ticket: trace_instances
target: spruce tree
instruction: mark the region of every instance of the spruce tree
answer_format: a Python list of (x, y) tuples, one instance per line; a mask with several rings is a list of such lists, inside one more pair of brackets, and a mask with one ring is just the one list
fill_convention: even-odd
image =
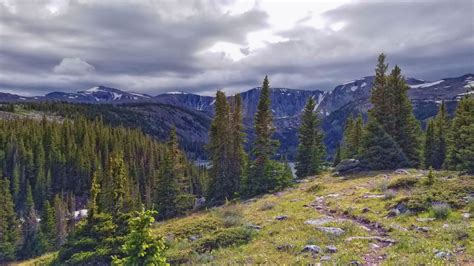
[(10, 191), (10, 184), (9, 180), (5, 178), (6, 179), (0, 179), (0, 263), (7, 261), (14, 260), (19, 242), (20, 238), (20, 231), (18, 225), (19, 224), (14, 210), (14, 206), (12, 197)]
[(355, 120), (351, 117), (349, 117), (345, 128), (343, 142), (343, 158), (347, 159), (352, 158), (357, 158), (360, 152), (361, 146), (361, 141), (363, 130), (363, 122), (362, 117), (360, 114)]
[(438, 169), (442, 168), (446, 157), (447, 149), (447, 140), (448, 136), (447, 135), (449, 131), (450, 126), (450, 122), (447, 114), (445, 102), (443, 101), (437, 114), (434, 120), (434, 135), (435, 141), (434, 150), (433, 165), (432, 163), (433, 168)]
[(420, 138), (421, 132), (419, 124), (414, 115), (412, 109), (412, 105), (408, 96), (409, 87), (401, 74), (401, 69), (396, 65), (388, 78), (387, 85), (390, 91), (389, 104), (393, 119), (393, 123), (388, 121), (383, 121), (384, 128), (389, 135), (392, 136), (408, 159), (408, 166), (413, 167), (417, 167), (420, 163), (421, 147)]
[(446, 165), (448, 169), (462, 171), (466, 171), (471, 174), (474, 173), (474, 97), (466, 97), (462, 98), (457, 107), (453, 121), (452, 119), (451, 131), (449, 135), (448, 148), (448, 154), (446, 160)]
[(156, 197), (155, 201), (157, 205), (158, 214), (160, 218), (168, 218), (172, 217), (177, 214), (178, 210), (177, 197), (179, 193), (179, 189), (177, 180), (178, 178), (177, 174), (175, 170), (176, 156), (176, 152), (174, 149), (176, 141), (176, 131), (174, 127), (172, 130), (171, 130), (166, 152), (160, 169), (159, 177), (157, 181), (155, 193)]
[(388, 105), (388, 97), (387, 80), (386, 73), (389, 65), (385, 63), (385, 54), (381, 53), (378, 57), (378, 63), (375, 70), (375, 76), (372, 89), (371, 96), (370, 100), (374, 107), (371, 111), (373, 117), (377, 122), (382, 123), (382, 121), (387, 121), (388, 123), (392, 121)]
[(42, 233), (46, 240), (47, 248), (46, 246), (47, 251), (51, 251), (53, 250), (55, 246), (56, 230), (56, 222), (55, 217), (54, 208), (52, 208), (48, 200), (46, 200), (43, 205), (43, 208), (41, 217), (41, 221), (40, 225)]
[(323, 135), (319, 127), (320, 122), (319, 121), (317, 115), (314, 111), (316, 104), (313, 98), (309, 98), (303, 112), (301, 119), (301, 125), (299, 131), (299, 143), (297, 153), (296, 170), (296, 174), (299, 178), (314, 175), (320, 172), (325, 153), (322, 141), (323, 139)]
[(247, 156), (244, 150), (245, 135), (243, 121), (242, 102), (240, 94), (238, 94), (233, 97), (233, 99), (230, 128), (232, 137), (231, 142), (231, 146), (229, 159), (230, 165), (230, 172), (229, 170), (232, 186), (231, 184), (232, 189), (231, 192), (233, 197), (238, 193), (241, 187), (242, 176), (244, 175), (244, 171), (246, 166)]
[(58, 249), (65, 243), (67, 235), (67, 210), (65, 205), (63, 201), (59, 195), (56, 195), (54, 199), (54, 203), (55, 225), (56, 226), (55, 231), (56, 235), (55, 240), (55, 248)]
[(365, 168), (372, 170), (395, 169), (406, 164), (408, 160), (392, 137), (385, 132), (383, 128), (379, 125), (375, 118), (369, 115), (369, 119), (365, 128), (361, 143), (362, 141), (362, 147), (360, 157), (361, 165)]
[(229, 108), (224, 92), (220, 91), (216, 92), (215, 112), (215, 116), (211, 125), (210, 132), (210, 141), (207, 147), (209, 151), (211, 160), (210, 177), (210, 188), (208, 197), (213, 201), (219, 202), (232, 197), (235, 191), (231, 178), (231, 173), (229, 172), (231, 142), (232, 138), (230, 129)]
[(250, 166), (249, 175), (246, 184), (246, 192), (249, 196), (267, 192), (275, 188), (275, 180), (280, 177), (275, 168), (276, 164), (270, 160), (274, 153), (275, 149), (278, 144), (278, 141), (271, 139), (276, 127), (273, 126), (270, 96), (270, 87), (267, 75), (263, 82), (254, 122), (256, 137), (253, 149), (253, 155), (254, 159)]
[(425, 168), (429, 168), (433, 166), (434, 162), (435, 150), (435, 144), (434, 127), (434, 123), (431, 119), (428, 123), (426, 132), (425, 136), (424, 151), (423, 149), (424, 164)]
[(136, 212), (134, 217), (128, 221), (130, 229), (129, 234), (125, 236), (125, 242), (122, 247), (122, 251), (124, 254), (124, 258), (118, 258), (118, 256), (114, 256), (111, 264), (115, 265), (133, 266), (138, 265), (154, 265), (158, 266), (163, 265), (168, 265), (163, 254), (166, 248), (166, 247), (163, 237), (155, 237), (151, 231), (151, 227), (155, 221), (153, 217), (157, 211), (143, 210), (140, 212)]

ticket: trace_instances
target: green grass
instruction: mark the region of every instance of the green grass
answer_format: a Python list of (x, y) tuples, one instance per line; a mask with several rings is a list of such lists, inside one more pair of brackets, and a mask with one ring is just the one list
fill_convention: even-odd
[[(212, 263), (217, 265), (226, 264), (305, 264), (318, 263), (321, 256), (328, 255), (332, 257), (328, 263), (347, 264), (354, 260), (364, 262), (363, 256), (371, 252), (370, 243), (376, 243), (365, 239), (346, 242), (346, 238), (352, 236), (367, 236), (371, 234), (354, 221), (332, 222), (325, 225), (339, 227), (346, 231), (342, 236), (337, 237), (323, 233), (304, 223), (307, 219), (315, 219), (324, 215), (310, 206), (317, 196), (323, 196), (330, 209), (378, 223), (389, 230), (388, 237), (397, 240), (397, 243), (380, 250), (388, 256), (382, 263), (387, 265), (400, 264), (419, 264), (474, 263), (473, 221), (462, 217), (461, 213), (469, 212), (471, 207), (466, 203), (458, 202), (467, 192), (463, 187), (469, 188), (474, 185), (472, 177), (458, 177), (456, 173), (439, 173), (435, 183), (429, 186), (423, 181), (427, 178), (419, 171), (411, 170), (409, 176), (395, 174), (391, 172), (376, 172), (354, 175), (342, 180), (327, 173), (279, 193), (265, 195), (253, 201), (245, 203), (236, 203), (196, 213), (191, 216), (172, 220), (157, 225), (156, 233), (168, 236), (170, 248), (167, 252), (168, 257), (175, 262), (198, 264)], [(452, 208), (447, 218), (424, 222), (417, 221), (417, 218), (434, 216), (431, 209), (410, 212), (391, 218), (386, 217), (390, 209), (402, 202), (415, 202), (428, 205), (425, 201), (434, 200), (443, 200), (449, 196), (455, 199), (447, 199)], [(307, 244), (318, 245), (323, 249), (322, 253), (313, 255), (302, 251)], [(434, 257), (436, 250), (448, 251), (454, 255), (448, 260)], [(390, 197), (370, 197), (370, 195), (380, 194), (389, 187), (390, 183), (394, 194)], [(339, 251), (329, 255), (325, 250), (325, 245), (335, 245)], [(201, 243), (210, 241), (214, 243), (211, 251), (200, 248)], [(225, 245), (214, 245), (219, 235), (225, 239)], [(412, 227), (430, 227), (429, 232), (418, 232)], [(261, 226), (262, 230), (253, 230), (249, 233), (248, 225)], [(280, 215), (287, 215), (288, 219), (279, 221), (274, 218)], [(188, 237), (193, 234), (198, 240), (190, 241)], [(442, 174), (449, 174), (451, 178), (444, 180)], [(227, 229), (233, 232), (222, 236)], [(464, 249), (462, 253), (457, 251)]]

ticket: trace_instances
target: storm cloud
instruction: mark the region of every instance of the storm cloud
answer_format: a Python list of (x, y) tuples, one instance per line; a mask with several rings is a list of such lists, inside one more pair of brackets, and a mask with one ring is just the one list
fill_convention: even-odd
[[(317, 26), (307, 22), (316, 19), (312, 13), (302, 12), (297, 21), (289, 22), (285, 29), (275, 28), (271, 21), (276, 15), (264, 7), (273, 4), (267, 1), (258, 1), (243, 11), (233, 12), (236, 1), (191, 1), (125, 0), (121, 1), (63, 0), (18, 1), (0, 0), (0, 90), (25, 94), (43, 94), (54, 90), (75, 91), (98, 85), (102, 85), (154, 95), (168, 91), (179, 90), (210, 95), (217, 89), (235, 92), (258, 86), (265, 75), (269, 75), (273, 86), (306, 89), (327, 89), (349, 80), (372, 74), (377, 55), (381, 52), (388, 53), (390, 65), (399, 64), (405, 75), (430, 80), (465, 74), (474, 70), (474, 24), (472, 16), (474, 7), (472, 0), (420, 1), (354, 1), (340, 5), (317, 15), (322, 24)], [(249, 35), (270, 32), (273, 40), (254, 46)], [(234, 55), (225, 47), (236, 47)], [(211, 49), (224, 43), (222, 50)], [(291, 1), (282, 6), (291, 8)]]

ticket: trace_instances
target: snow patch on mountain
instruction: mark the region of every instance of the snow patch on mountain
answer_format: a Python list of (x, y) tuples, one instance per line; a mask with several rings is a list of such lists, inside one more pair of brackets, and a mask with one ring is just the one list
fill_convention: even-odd
[(431, 87), (439, 84), (445, 82), (445, 80), (441, 80), (437, 81), (428, 83), (424, 83), (415, 85), (411, 85), (410, 88), (422, 88)]

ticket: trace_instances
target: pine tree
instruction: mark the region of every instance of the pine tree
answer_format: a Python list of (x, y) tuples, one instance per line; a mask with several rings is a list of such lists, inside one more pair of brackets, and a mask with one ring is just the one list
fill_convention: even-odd
[(381, 53), (378, 57), (378, 62), (377, 66), (375, 70), (375, 77), (373, 83), (372, 91), (370, 100), (374, 107), (371, 111), (372, 116), (377, 122), (382, 123), (382, 121), (392, 122), (388, 105), (387, 101), (388, 99), (387, 80), (386, 73), (388, 68), (388, 64), (385, 64), (385, 54)]
[(449, 123), (450, 123), (446, 109), (444, 100), (441, 105), (437, 115), (434, 121), (434, 131), (435, 145), (433, 161), (432, 167), (436, 169), (442, 169), (446, 156), (447, 148), (447, 136), (450, 127)]
[(166, 248), (164, 240), (162, 237), (154, 237), (151, 228), (155, 220), (152, 216), (156, 215), (156, 211), (143, 210), (140, 212), (136, 212), (136, 216), (129, 220), (130, 231), (128, 235), (125, 236), (125, 242), (122, 247), (122, 251), (125, 255), (123, 258), (113, 257), (112, 265), (118, 265), (130, 266), (141, 265), (169, 265), (166, 261), (166, 259), (163, 254)]
[(48, 200), (47, 199), (44, 203), (42, 212), (41, 221), (40, 225), (42, 233), (46, 240), (46, 250), (48, 251), (52, 251), (55, 245), (56, 231), (56, 222), (55, 217), (54, 208), (52, 208)]
[(6, 179), (0, 179), (0, 264), (5, 261), (14, 260), (20, 238), (20, 233), (18, 225), (18, 221), (14, 210), (14, 206), (12, 197), (10, 191), (10, 182)]
[(59, 195), (56, 195), (54, 199), (54, 203), (55, 225), (56, 226), (55, 231), (56, 235), (55, 240), (55, 248), (58, 249), (65, 243), (67, 235), (67, 216), (66, 218), (67, 213), (65, 205), (63, 201)]
[(31, 187), (27, 181), (27, 187), (25, 208), (26, 214), (24, 217), (24, 223), (22, 227), (23, 231), (23, 241), (20, 253), (20, 258), (29, 258), (43, 254), (46, 251), (47, 247), (46, 241), (40, 229), (38, 220), (38, 216), (35, 207)]
[(363, 132), (363, 122), (362, 117), (360, 114), (355, 121), (352, 117), (349, 117), (346, 126), (344, 133), (343, 144), (343, 158), (347, 159), (351, 158), (355, 158), (359, 155), (361, 147), (361, 140)]
[(247, 156), (244, 150), (245, 135), (244, 131), (242, 107), (242, 102), (240, 94), (236, 94), (233, 98), (232, 110), (230, 127), (232, 139), (231, 140), (231, 146), (229, 160), (230, 164), (230, 168), (229, 172), (232, 185), (231, 184), (232, 189), (231, 192), (233, 197), (238, 193), (241, 187), (241, 183), (244, 173), (246, 165)]
[(175, 127), (170, 131), (170, 135), (165, 156), (161, 166), (159, 177), (156, 186), (156, 192), (155, 190), (156, 197), (157, 209), (159, 213), (159, 218), (168, 218), (172, 217), (177, 214), (178, 210), (177, 197), (179, 193), (179, 189), (177, 180), (178, 178), (177, 174), (175, 170), (176, 156), (176, 152), (175, 148), (177, 140)]
[(215, 116), (210, 129), (210, 142), (208, 145), (211, 161), (210, 176), (210, 183), (209, 198), (213, 201), (219, 202), (232, 197), (235, 191), (232, 182), (230, 169), (231, 137), (228, 137), (231, 135), (229, 113), (229, 108), (225, 94), (221, 91), (216, 92), (215, 112)]
[(452, 121), (451, 131), (449, 135), (448, 148), (448, 154), (446, 160), (446, 165), (448, 169), (463, 171), (467, 171), (469, 173), (474, 173), (474, 97), (463, 97), (459, 103), (456, 110), (455, 115)]
[(268, 77), (266, 76), (263, 82), (259, 99), (257, 110), (255, 117), (255, 126), (256, 138), (253, 151), (255, 159), (256, 166), (262, 170), (266, 162), (273, 156), (276, 146), (278, 146), (278, 141), (272, 139), (272, 136), (275, 131), (275, 128), (273, 124), (273, 120), (271, 108), (270, 93), (271, 95), (270, 88)]
[(424, 157), (424, 164), (425, 168), (429, 168), (433, 166), (434, 162), (435, 150), (435, 144), (434, 127), (434, 123), (431, 119), (428, 123), (426, 132), (425, 136), (425, 140), (423, 153)]
[(365, 168), (373, 170), (390, 169), (394, 169), (406, 164), (408, 161), (404, 154), (390, 135), (388, 135), (373, 117), (369, 114), (369, 119), (365, 128), (362, 140), (362, 148), (360, 156), (361, 164)]
[(128, 178), (123, 157), (123, 154), (118, 153), (111, 156), (108, 162), (104, 180), (106, 181), (103, 185), (104, 189), (103, 199), (102, 204), (104, 212), (107, 212), (113, 215), (117, 215), (120, 213), (125, 213), (129, 211), (131, 207), (131, 195), (130, 195)]
[(390, 110), (392, 111), (393, 123), (383, 122), (384, 127), (387, 133), (392, 136), (408, 159), (408, 166), (415, 167), (420, 165), (420, 159), (421, 145), (419, 136), (421, 135), (420, 126), (413, 113), (411, 103), (408, 94), (409, 87), (401, 74), (401, 69), (396, 65), (388, 78), (387, 85), (390, 90)]
[(316, 104), (313, 98), (309, 98), (303, 112), (301, 120), (301, 125), (299, 131), (299, 143), (297, 152), (296, 175), (300, 178), (317, 174), (321, 169), (325, 153), (322, 141), (323, 139), (323, 135), (319, 127), (320, 122), (319, 121), (317, 115), (314, 111)]

